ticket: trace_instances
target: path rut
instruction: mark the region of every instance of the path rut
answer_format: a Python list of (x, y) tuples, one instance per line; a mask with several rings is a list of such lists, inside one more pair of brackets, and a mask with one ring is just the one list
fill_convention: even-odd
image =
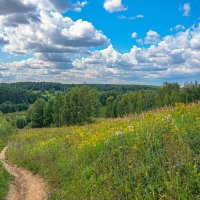
[(3, 165), (8, 172), (13, 176), (14, 176), (15, 180), (10, 183), (9, 188), (10, 186), (9, 192), (6, 199), (9, 200), (47, 200), (47, 185), (43, 179), (39, 176), (38, 175), (34, 175), (29, 171), (25, 169), (21, 168), (18, 167), (7, 160), (5, 156), (5, 153), (8, 147), (5, 147), (1, 153), (0, 154), (0, 160), (2, 161)]

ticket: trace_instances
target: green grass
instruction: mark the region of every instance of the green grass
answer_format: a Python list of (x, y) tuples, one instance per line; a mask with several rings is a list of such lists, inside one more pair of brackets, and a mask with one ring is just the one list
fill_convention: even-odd
[[(13, 129), (10, 125), (10, 124), (5, 121), (1, 115), (0, 118), (0, 153), (7, 144), (9, 136), (13, 133)], [(10, 174), (6, 171), (0, 161), (0, 200), (6, 199), (5, 198), (8, 191), (8, 183), (12, 178)]]
[(4, 200), (8, 191), (8, 183), (11, 179), (11, 177), (3, 167), (0, 163), (0, 200)]
[(48, 181), (51, 193), (50, 200), (59, 200), (68, 199), (72, 200), (83, 199), (100, 200), (133, 199), (140, 200), (144, 199), (151, 200), (157, 199), (170, 200), (196, 200), (200, 198), (199, 154), (200, 138), (200, 104), (194, 104), (187, 106), (180, 104), (173, 108), (166, 108), (124, 118), (99, 121), (91, 125), (57, 128), (39, 129), (25, 130), (12, 138), (13, 144), (8, 153), (9, 158), (17, 164), (27, 168), (41, 175)]

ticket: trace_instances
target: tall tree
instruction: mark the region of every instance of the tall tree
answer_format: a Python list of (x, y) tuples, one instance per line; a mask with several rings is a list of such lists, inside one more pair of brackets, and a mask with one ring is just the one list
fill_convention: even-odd
[(28, 115), (31, 121), (31, 126), (35, 128), (43, 127), (44, 125), (44, 111), (46, 104), (46, 102), (42, 99), (37, 99), (33, 105), (31, 105), (28, 111)]
[(112, 96), (111, 96), (107, 98), (106, 103), (107, 104), (106, 115), (108, 117), (116, 117), (115, 114), (116, 110), (115, 112), (115, 102), (116, 102), (114, 97)]
[(53, 115), (53, 121), (56, 126), (61, 126), (62, 124), (62, 118), (63, 114), (62, 116), (63, 111), (62, 113), (63, 107), (63, 97), (62, 93), (58, 92), (57, 94), (56, 92), (56, 95), (53, 101), (52, 109)]
[(53, 99), (49, 99), (49, 100), (44, 109), (44, 125), (46, 126), (50, 126), (53, 122), (53, 103), (54, 103)]
[(83, 86), (75, 88), (65, 96), (65, 100), (63, 109), (64, 113), (63, 114), (65, 123), (70, 124), (81, 124), (90, 120), (92, 116), (93, 117), (97, 116), (100, 104), (98, 98), (97, 91), (86, 86)]

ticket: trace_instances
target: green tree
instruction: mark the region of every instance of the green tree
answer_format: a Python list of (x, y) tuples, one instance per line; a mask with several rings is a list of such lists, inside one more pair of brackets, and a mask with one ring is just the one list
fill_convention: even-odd
[(53, 122), (53, 106), (54, 102), (53, 99), (49, 99), (49, 100), (44, 109), (44, 125), (46, 126), (50, 126)]
[(28, 117), (31, 121), (31, 125), (33, 128), (37, 128), (45, 126), (44, 125), (44, 109), (46, 105), (46, 103), (42, 98), (41, 100), (40, 98), (36, 100), (35, 103), (30, 106), (28, 110)]
[(70, 99), (70, 95), (71, 94), (67, 93), (64, 98), (63, 108), (62, 113), (62, 124), (73, 124), (73, 118), (72, 111), (73, 113), (71, 98)]
[(137, 112), (139, 113), (143, 111), (144, 102), (142, 92), (138, 92), (137, 95)]
[(81, 124), (88, 121), (93, 117), (96, 117), (98, 114), (98, 112), (100, 104), (98, 98), (97, 91), (86, 86), (83, 86), (75, 88), (65, 96), (65, 100), (63, 110), (64, 112), (62, 116), (64, 116), (63, 122), (64, 121), (68, 124)]
[(22, 129), (26, 126), (28, 125), (26, 116), (21, 116), (17, 118), (16, 121), (16, 127), (20, 129)]
[(52, 108), (53, 116), (53, 121), (54, 125), (58, 126), (59, 128), (62, 124), (63, 108), (64, 101), (63, 100), (63, 96), (61, 92), (57, 92), (59, 93), (56, 93), (56, 95), (53, 100)]
[(106, 116), (109, 117), (116, 117), (115, 112), (116, 114), (115, 107), (115, 102), (116, 102), (114, 97), (112, 96), (111, 96), (107, 98), (106, 102), (107, 106), (106, 111)]

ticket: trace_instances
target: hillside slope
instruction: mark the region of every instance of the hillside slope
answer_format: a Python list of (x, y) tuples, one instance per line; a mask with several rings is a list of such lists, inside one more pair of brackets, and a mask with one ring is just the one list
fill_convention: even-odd
[[(9, 123), (1, 116), (1, 113), (0, 116), (0, 153), (6, 145), (8, 141), (9, 136), (13, 133), (13, 129)], [(0, 200), (5, 199), (6, 195), (8, 191), (8, 185), (9, 181), (13, 178), (9, 174), (4, 168), (1, 162), (1, 155), (0, 157)]]
[(186, 106), (179, 104), (174, 108), (166, 108), (124, 118), (112, 120), (103, 120), (87, 126), (78, 126), (58, 128), (24, 130), (20, 133), (12, 138), (13, 144), (8, 153), (10, 160), (19, 165), (27, 168), (43, 176), (48, 182), (52, 192), (50, 199), (58, 200), (69, 199), (142, 199), (189, 199), (194, 200), (199, 198), (200, 190), (199, 161), (200, 131), (200, 102)]

